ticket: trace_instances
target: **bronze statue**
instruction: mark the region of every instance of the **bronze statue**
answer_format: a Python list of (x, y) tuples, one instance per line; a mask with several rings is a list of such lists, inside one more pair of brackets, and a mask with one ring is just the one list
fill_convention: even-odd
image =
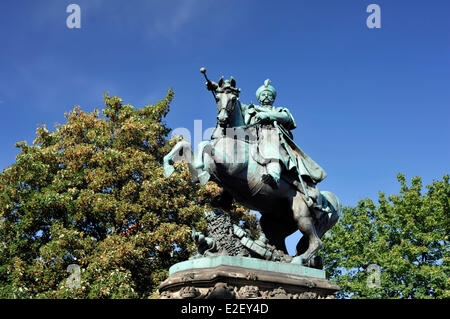
[(186, 160), (193, 178), (203, 185), (209, 180), (213, 181), (223, 188), (221, 195), (215, 199), (214, 204), (225, 208), (230, 205), (233, 198), (244, 206), (261, 213), (260, 224), (269, 244), (286, 253), (285, 238), (299, 229), (303, 235), (296, 248), (296, 256), (291, 262), (306, 265), (322, 246), (321, 237), (337, 222), (340, 212), (340, 204), (338, 198), (330, 192), (318, 190), (316, 185), (326, 177), (326, 172), (297, 146), (290, 131), (296, 127), (294, 119), (287, 108), (273, 106), (277, 92), (267, 79), (256, 93), (259, 105), (245, 105), (239, 101), (240, 89), (236, 88), (236, 79), (226, 80), (222, 77), (217, 83), (208, 80), (205, 73), (206, 69), (200, 69), (207, 79), (207, 89), (212, 92), (217, 104), (217, 124), (210, 141), (200, 142), (198, 154), (194, 154), (189, 142), (183, 140), (176, 145), (164, 159), (164, 168), (166, 177), (170, 176), (174, 170), (173, 163)]

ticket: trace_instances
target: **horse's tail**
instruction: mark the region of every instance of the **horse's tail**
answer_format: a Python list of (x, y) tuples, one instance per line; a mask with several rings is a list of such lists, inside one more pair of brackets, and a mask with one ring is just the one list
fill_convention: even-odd
[(326, 200), (331, 211), (331, 213), (337, 213), (340, 219), (342, 217), (343, 209), (342, 204), (338, 197), (333, 193), (328, 191), (321, 191), (320, 193)]

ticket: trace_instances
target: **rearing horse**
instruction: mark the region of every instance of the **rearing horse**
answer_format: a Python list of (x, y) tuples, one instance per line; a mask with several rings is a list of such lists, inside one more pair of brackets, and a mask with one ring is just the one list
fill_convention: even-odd
[(260, 225), (269, 243), (287, 254), (285, 242), (286, 237), (299, 230), (303, 235), (296, 247), (296, 257), (291, 262), (307, 265), (311, 265), (310, 260), (322, 246), (321, 237), (339, 220), (340, 204), (336, 196), (330, 192), (322, 191), (318, 198), (325, 204), (322, 210), (308, 203), (309, 198), (299, 185), (299, 179), (297, 174), (283, 170), (278, 188), (274, 189), (261, 181), (261, 177), (265, 172), (265, 160), (258, 151), (259, 137), (264, 125), (260, 124), (245, 125), (242, 112), (242, 107), (238, 98), (239, 94), (235, 80), (225, 81), (221, 77), (216, 90), (217, 114), (217, 124), (210, 141), (201, 142), (197, 156), (192, 150), (190, 143), (184, 140), (176, 144), (169, 154), (164, 157), (164, 168), (165, 176), (169, 177), (174, 171), (173, 162), (186, 161), (192, 177), (203, 185), (210, 180), (216, 183), (232, 195), (237, 202), (250, 209), (261, 212)]

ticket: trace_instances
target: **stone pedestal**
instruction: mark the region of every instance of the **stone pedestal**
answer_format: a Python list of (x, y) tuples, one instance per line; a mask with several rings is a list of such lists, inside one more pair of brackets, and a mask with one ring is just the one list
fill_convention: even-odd
[(161, 299), (287, 299), (310, 299), (333, 298), (339, 287), (328, 281), (323, 270), (306, 267), (297, 264), (276, 262), (253, 258), (234, 256), (215, 256), (198, 258), (175, 264), (169, 270), (169, 276), (159, 287)]

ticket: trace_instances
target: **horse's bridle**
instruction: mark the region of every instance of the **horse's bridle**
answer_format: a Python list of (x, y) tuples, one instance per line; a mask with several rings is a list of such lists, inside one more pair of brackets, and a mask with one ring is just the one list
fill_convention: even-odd
[[(220, 107), (218, 105), (218, 113), (216, 114), (221, 114), (224, 110), (226, 114), (229, 122), (229, 118), (232, 113), (233, 113), (235, 109), (235, 105), (237, 104), (237, 97), (235, 94), (235, 98), (230, 98), (224, 107), (222, 103)], [(219, 91), (216, 93), (223, 93), (227, 94), (230, 93), (234, 93), (233, 91), (225, 90), (223, 91)], [(216, 95), (217, 102), (219, 101), (219, 97), (218, 99)]]
[[(237, 97), (235, 94), (236, 100), (234, 100), (234, 103), (230, 103), (233, 102), (233, 99), (229, 99), (226, 106), (222, 106), (219, 110), (218, 108), (218, 112), (220, 112), (225, 109), (227, 111), (228, 115), (229, 113), (234, 111), (234, 108), (237, 101)], [(234, 93), (232, 92), (226, 92), (228, 91), (220, 92), (220, 91), (216, 93)], [(229, 105), (232, 104), (232, 105), (230, 108)]]

